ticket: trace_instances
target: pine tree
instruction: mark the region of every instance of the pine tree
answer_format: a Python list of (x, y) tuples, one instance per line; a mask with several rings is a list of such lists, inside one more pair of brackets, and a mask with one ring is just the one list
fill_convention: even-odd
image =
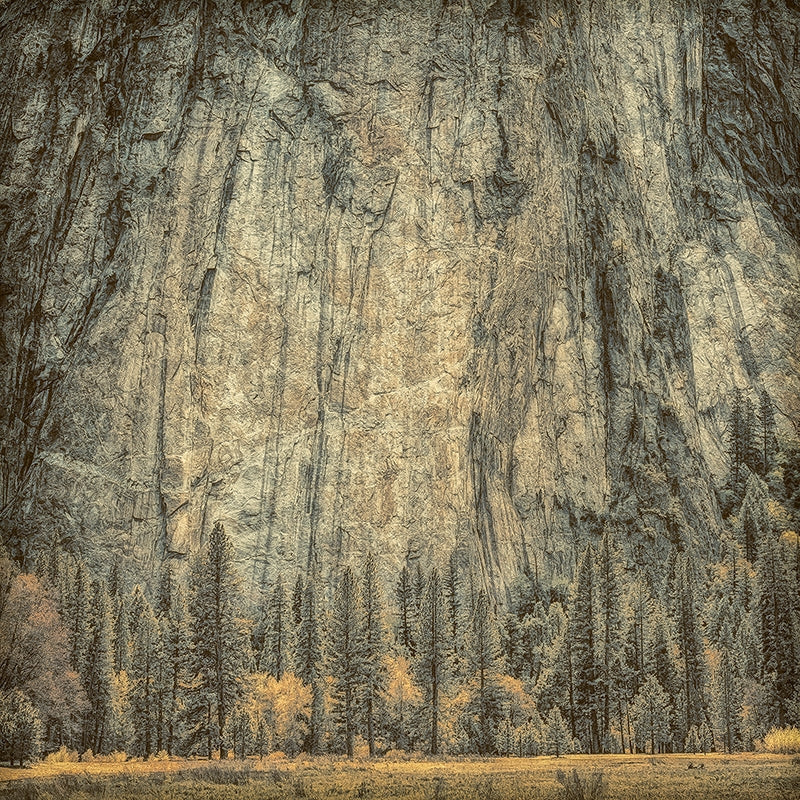
[(730, 623), (726, 619), (721, 630), (712, 673), (712, 691), (714, 714), (719, 737), (726, 752), (731, 753), (740, 748), (740, 731), (742, 711), (743, 685), (739, 674), (737, 653)]
[(759, 393), (759, 405), (757, 414), (758, 428), (757, 434), (760, 463), (760, 474), (765, 477), (771, 470), (774, 450), (775, 434), (775, 425), (773, 405), (769, 394), (763, 387)]
[(461, 597), (461, 579), (457, 553), (454, 549), (450, 555), (443, 583), (443, 588), (446, 605), (448, 630), (451, 638), (451, 646), (453, 650), (456, 662), (460, 661), (463, 654), (463, 643)]
[(777, 536), (770, 534), (762, 539), (757, 566), (758, 605), (761, 639), (761, 682), (766, 686), (775, 725), (782, 726), (789, 722), (790, 705), (800, 674), (798, 663), (797, 623), (794, 618), (791, 585), (788, 574), (788, 559), (784, 559), (780, 541)]
[(266, 667), (262, 660), (266, 654), (265, 650), (266, 634), (269, 623), (271, 593), (269, 587), (266, 570), (262, 570), (259, 588), (259, 598), (254, 613), (254, 619), (251, 631), (251, 648), (254, 658), (254, 672), (264, 672)]
[(569, 617), (570, 639), (574, 688), (574, 700), (576, 723), (576, 732), (585, 751), (596, 753), (599, 749), (598, 690), (598, 668), (595, 650), (595, 595), (593, 561), (593, 548), (588, 544), (578, 564)]
[(78, 561), (74, 570), (69, 591), (66, 596), (66, 616), (69, 626), (70, 641), (72, 661), (74, 667), (85, 683), (87, 671), (87, 657), (90, 645), (90, 623), (89, 618), (90, 588), (88, 571), (83, 561)]
[(96, 581), (93, 585), (90, 619), (90, 645), (88, 649), (85, 688), (89, 703), (89, 707), (84, 734), (84, 746), (90, 748), (96, 753), (105, 752), (109, 743), (109, 733), (112, 726), (112, 683), (114, 675), (113, 666), (113, 628), (111, 616), (111, 603), (104, 583)]
[(322, 730), (323, 708), (324, 695), (321, 682), (322, 676), (320, 669), (322, 658), (322, 646), (317, 614), (315, 588), (314, 582), (310, 577), (305, 584), (301, 612), (301, 619), (298, 631), (295, 653), (295, 672), (298, 678), (311, 688), (312, 695), (308, 734), (304, 749), (311, 754), (319, 753)]
[(545, 730), (545, 741), (547, 753), (558, 757), (571, 751), (571, 740), (568, 728), (564, 720), (560, 709), (557, 706), (552, 708), (548, 715)]
[(137, 609), (133, 630), (133, 643), (130, 675), (132, 681), (131, 704), (135, 739), (134, 746), (136, 755), (148, 757), (156, 752), (158, 733), (158, 663), (161, 657), (161, 642), (159, 626), (153, 610), (141, 591), (141, 587), (136, 587), (133, 607)]
[(547, 614), (539, 602), (530, 613), (525, 613), (521, 620), (516, 613), (507, 614), (503, 631), (502, 648), (508, 673), (515, 678), (537, 682), (544, 666), (544, 653), (546, 642)]
[(702, 747), (698, 728), (696, 726), (692, 726), (689, 730), (684, 747), (684, 751), (688, 753), (697, 753)]
[(738, 660), (738, 670), (744, 682), (759, 680), (761, 660), (760, 642), (756, 632), (757, 626), (754, 621), (759, 617), (758, 608), (751, 608), (743, 618), (734, 635), (736, 652)]
[(267, 612), (264, 640), (264, 648), (260, 661), (262, 671), (266, 671), (279, 681), (288, 670), (291, 662), (290, 642), (291, 638), (291, 629), (289, 624), (290, 610), (288, 606), (281, 576), (278, 575), (270, 597)]
[(770, 533), (770, 524), (766, 506), (768, 496), (766, 488), (762, 481), (755, 475), (751, 474), (746, 483), (744, 498), (741, 505), (739, 520), (745, 556), (751, 564), (755, 564), (759, 550), (760, 542)]
[(572, 665), (571, 632), (569, 622), (560, 603), (555, 602), (550, 605), (547, 617), (547, 628), (543, 651), (543, 667), (535, 688), (535, 694), (538, 706), (544, 710), (559, 705), (567, 716), (571, 738), (575, 738), (576, 728), (575, 690)]
[(632, 706), (636, 743), (639, 750), (644, 750), (649, 746), (649, 752), (653, 754), (662, 752), (671, 739), (671, 729), (672, 709), (669, 697), (657, 680), (651, 675), (647, 679), (641, 690), (634, 699)]
[(713, 641), (718, 641), (723, 625), (727, 622), (731, 630), (737, 630), (749, 606), (748, 569), (743, 562), (741, 546), (728, 535), (722, 535), (721, 540), (721, 559), (714, 567), (715, 574), (712, 582), (706, 617), (706, 632)]
[(648, 647), (651, 636), (651, 621), (654, 608), (652, 593), (643, 578), (639, 575), (630, 586), (626, 603), (631, 612), (628, 617), (625, 638), (625, 659), (626, 695), (630, 699), (637, 694), (646, 677)]
[(704, 754), (713, 750), (714, 744), (713, 735), (705, 719), (701, 724), (698, 730), (698, 737), (701, 749)]
[(222, 759), (226, 754), (222, 737), (227, 717), (237, 700), (242, 676), (249, 660), (247, 635), (241, 617), (241, 606), (232, 544), (221, 523), (217, 522), (212, 531), (208, 545), (192, 565), (192, 636), (194, 648), (195, 667), (202, 693), (206, 700), (205, 726), (208, 749), (217, 749)]
[(128, 599), (122, 594), (112, 600), (114, 652), (114, 668), (117, 673), (130, 670), (131, 658), (132, 636), (130, 626), (130, 612)]
[(621, 553), (611, 539), (610, 532), (606, 527), (597, 559), (597, 612), (599, 620), (599, 633), (600, 673), (599, 678), (601, 718), (601, 734), (604, 740), (610, 736), (612, 714), (618, 720), (622, 749), (625, 750), (623, 714), (624, 649), (623, 630), (624, 620), (622, 610), (623, 593), (622, 589), (623, 579), (621, 572)]
[(470, 738), (473, 748), (483, 755), (495, 752), (495, 729), (502, 716), (501, 699), (496, 677), (498, 671), (499, 649), (497, 638), (496, 624), (491, 614), (486, 593), (481, 589), (476, 602), (468, 639), (468, 652), (470, 668), (476, 679), (476, 686), (468, 712), (473, 712), (477, 722)]
[(382, 592), (378, 577), (376, 561), (372, 553), (368, 553), (362, 578), (362, 602), (363, 606), (362, 627), (360, 634), (363, 661), (362, 680), (364, 715), (368, 747), (370, 756), (374, 756), (377, 721), (382, 715), (385, 694), (388, 683), (386, 660), (388, 649), (387, 633), (384, 618), (385, 613)]
[(679, 553), (676, 563), (675, 580), (673, 590), (673, 613), (679, 656), (679, 669), (681, 685), (680, 699), (676, 698), (678, 707), (677, 724), (679, 741), (685, 741), (689, 729), (693, 726), (699, 727), (705, 719), (705, 701), (703, 689), (705, 685), (706, 669), (704, 651), (695, 599), (694, 578), (690, 561), (687, 553)]
[(758, 458), (753, 436), (755, 425), (755, 421), (752, 403), (739, 388), (734, 390), (731, 408), (731, 416), (728, 431), (728, 446), (730, 469), (730, 476), (729, 485), (737, 502), (742, 497), (749, 468), (757, 466)]
[(677, 697), (682, 692), (675, 655), (677, 649), (669, 621), (665, 616), (661, 605), (655, 604), (653, 609), (647, 645), (646, 676), (654, 677), (671, 698)]
[(54, 536), (49, 548), (41, 554), (37, 565), (36, 574), (42, 582), (48, 584), (54, 592), (58, 603), (60, 601), (59, 593), (62, 575), (62, 557), (57, 536)]
[(437, 569), (433, 568), (428, 579), (420, 611), (417, 638), (417, 649), (414, 665), (415, 674), (423, 693), (423, 706), (429, 718), (429, 750), (432, 755), (437, 755), (439, 751), (439, 719), (441, 711), (441, 699), (447, 676), (447, 659), (448, 655), (446, 617), (441, 581)]
[(243, 760), (251, 753), (254, 747), (257, 733), (253, 727), (253, 721), (240, 701), (231, 711), (226, 722), (226, 728), (224, 734), (224, 740), (230, 747), (234, 757)]
[(404, 565), (401, 570), (395, 592), (399, 610), (398, 643), (409, 657), (413, 657), (415, 653), (415, 638), (417, 623), (417, 616), (415, 592), (408, 566)]
[(190, 676), (192, 655), (190, 651), (191, 637), (188, 612), (183, 588), (177, 584), (171, 593), (171, 602), (169, 612), (163, 627), (163, 653), (167, 669), (165, 678), (166, 688), (165, 706), (166, 712), (165, 749), (170, 756), (176, 752), (182, 738), (182, 718), (186, 705), (186, 692)]
[(330, 624), (330, 667), (333, 680), (333, 691), (335, 710), (343, 736), (347, 756), (352, 759), (356, 726), (361, 699), (363, 656), (361, 645), (362, 607), (355, 579), (351, 569), (346, 567), (335, 590), (333, 614)]

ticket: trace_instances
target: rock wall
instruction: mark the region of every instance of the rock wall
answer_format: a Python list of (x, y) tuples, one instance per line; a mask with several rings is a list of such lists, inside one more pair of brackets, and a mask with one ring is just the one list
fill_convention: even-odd
[(800, 274), (800, 12), (789, 0), (413, 1), (10, 0), (0, 8), (0, 274), (2, 385), (2, 537), (28, 559), (54, 539), (97, 562), (122, 557), (131, 569), (151, 570), (165, 558), (184, 560), (219, 518), (233, 536), (246, 579), (302, 567), (325, 575), (375, 549), (387, 581), (407, 554), (442, 561), (455, 546), (500, 600), (520, 568), (550, 580), (570, 573), (579, 543), (609, 520), (619, 529), (631, 561), (657, 565), (671, 540), (712, 547), (721, 525), (715, 489), (726, 475), (724, 441), (731, 387), (771, 392), (784, 429), (798, 422), (798, 278)]

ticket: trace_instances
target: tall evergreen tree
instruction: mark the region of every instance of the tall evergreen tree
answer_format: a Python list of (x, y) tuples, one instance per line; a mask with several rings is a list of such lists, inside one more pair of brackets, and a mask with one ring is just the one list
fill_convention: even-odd
[(313, 580), (310, 576), (305, 583), (301, 613), (301, 621), (299, 626), (295, 651), (295, 672), (298, 678), (311, 688), (311, 707), (308, 733), (305, 744), (305, 750), (313, 754), (318, 753), (320, 748), (324, 707), (324, 697), (321, 672), (322, 652), (321, 636), (317, 613), (315, 585)]
[(621, 566), (621, 553), (611, 538), (610, 530), (606, 527), (597, 558), (597, 613), (599, 621), (598, 632), (598, 642), (600, 669), (599, 681), (601, 720), (601, 734), (604, 740), (610, 736), (612, 716), (618, 721), (621, 744), (625, 750), (623, 712), (624, 690), (624, 646), (623, 631), (624, 621), (622, 605), (624, 599)]
[(544, 734), (546, 751), (550, 754), (559, 757), (571, 751), (572, 747), (570, 732), (563, 718), (560, 708), (555, 705), (550, 711), (547, 718)]
[(414, 663), (415, 674), (423, 693), (423, 705), (429, 720), (429, 750), (432, 755), (437, 755), (439, 751), (439, 719), (441, 711), (441, 700), (447, 677), (447, 663), (448, 657), (446, 615), (441, 580), (435, 566), (429, 575), (419, 616), (417, 640), (417, 650)]
[(19, 689), (4, 690), (0, 689), (0, 761), (7, 760), (12, 767), (16, 762), (20, 768), (26, 760), (34, 762), (40, 757), (42, 745), (42, 725), (38, 712), (28, 696)]
[(756, 475), (751, 474), (747, 480), (739, 517), (742, 541), (746, 559), (755, 565), (761, 540), (770, 533), (770, 524), (766, 506), (768, 499), (768, 495), (765, 485)]
[(130, 670), (131, 659), (132, 637), (130, 626), (130, 603), (124, 595), (118, 595), (112, 602), (114, 653), (114, 668), (117, 673)]
[(672, 599), (673, 607), (673, 616), (679, 653), (679, 671), (682, 688), (679, 698), (675, 698), (678, 709), (676, 723), (681, 743), (685, 741), (689, 731), (693, 726), (699, 728), (705, 721), (706, 712), (704, 690), (706, 675), (705, 653), (702, 640), (695, 597), (694, 576), (689, 556), (685, 553), (680, 553), (677, 559)]
[(595, 614), (594, 555), (591, 545), (587, 546), (579, 561), (569, 617), (576, 724), (576, 731), (584, 750), (594, 753), (599, 752), (598, 683), (599, 673), (595, 649)]
[(78, 673), (85, 682), (87, 674), (87, 660), (90, 644), (90, 618), (89, 614), (90, 596), (90, 580), (87, 568), (83, 561), (78, 561), (72, 573), (69, 590), (66, 594), (65, 603), (69, 629), (72, 663)]
[(651, 634), (651, 621), (654, 608), (654, 601), (650, 589), (642, 577), (638, 575), (629, 587), (627, 603), (630, 612), (627, 622), (625, 642), (625, 651), (627, 686), (626, 695), (631, 698), (637, 694), (646, 677), (648, 647)]
[(731, 753), (741, 748), (740, 733), (742, 710), (743, 684), (739, 672), (739, 660), (729, 620), (725, 620), (719, 638), (712, 675), (712, 694), (718, 737), (727, 753)]
[(670, 623), (659, 604), (655, 604), (653, 609), (647, 645), (646, 675), (654, 677), (671, 698), (679, 697), (682, 690), (676, 658), (677, 648)]
[(329, 654), (336, 714), (343, 737), (347, 756), (353, 758), (354, 738), (357, 730), (356, 723), (359, 715), (364, 664), (361, 635), (362, 621), (362, 610), (357, 585), (351, 569), (346, 567), (335, 590), (333, 614), (330, 624), (330, 643)]
[(415, 640), (417, 621), (417, 613), (414, 587), (408, 565), (404, 565), (401, 570), (395, 590), (395, 594), (399, 611), (398, 615), (399, 619), (397, 637), (399, 644), (407, 655), (413, 657), (416, 651)]
[(461, 577), (456, 549), (450, 555), (444, 577), (443, 588), (446, 605), (448, 630), (451, 638), (451, 646), (457, 663), (463, 655), (462, 609), (461, 604)]
[(543, 710), (547, 710), (557, 705), (567, 712), (571, 738), (576, 738), (575, 697), (572, 662), (570, 627), (560, 602), (551, 604), (548, 614), (547, 636), (543, 652), (543, 665), (540, 676), (536, 684), (535, 691), (538, 706)]
[(264, 648), (260, 661), (262, 670), (268, 672), (277, 680), (281, 680), (285, 672), (289, 670), (291, 662), (291, 639), (290, 612), (283, 585), (282, 577), (278, 575), (269, 600), (264, 640)]
[(139, 594), (143, 602), (134, 604), (138, 610), (133, 627), (133, 641), (131, 665), (132, 693), (131, 701), (135, 741), (134, 746), (136, 756), (148, 757), (157, 752), (158, 734), (158, 692), (159, 662), (162, 656), (160, 630), (155, 614), (143, 594)]
[(743, 562), (742, 547), (731, 537), (724, 534), (721, 538), (721, 559), (714, 567), (714, 574), (711, 584), (705, 619), (705, 629), (709, 637), (714, 641), (719, 641), (723, 625), (727, 622), (731, 630), (737, 630), (749, 606), (748, 570)]
[(789, 722), (791, 702), (800, 678), (798, 659), (797, 621), (794, 617), (794, 604), (788, 572), (788, 559), (784, 558), (781, 542), (775, 534), (768, 534), (761, 542), (757, 567), (758, 605), (761, 639), (761, 677), (771, 704), (774, 723), (781, 727)]
[(669, 697), (654, 676), (650, 675), (632, 703), (632, 712), (637, 746), (641, 751), (649, 748), (649, 752), (654, 753), (663, 752), (671, 739), (671, 729), (672, 709)]
[(221, 523), (216, 522), (207, 545), (193, 564), (191, 580), (193, 622), (192, 631), (196, 672), (206, 703), (205, 727), (207, 742), (225, 758), (226, 752), (222, 736), (227, 716), (235, 705), (240, 689), (240, 682), (249, 659), (247, 634), (243, 626), (237, 576), (235, 569), (233, 547)]
[(363, 606), (362, 627), (360, 634), (363, 663), (362, 685), (365, 727), (370, 757), (374, 756), (377, 721), (382, 715), (388, 680), (386, 661), (388, 648), (383, 597), (374, 556), (371, 552), (367, 556), (362, 578), (362, 602)]
[(90, 645), (88, 649), (85, 688), (89, 702), (89, 706), (84, 734), (84, 746), (90, 748), (96, 753), (104, 752), (110, 743), (110, 731), (112, 724), (112, 683), (114, 675), (113, 668), (113, 628), (111, 616), (111, 604), (104, 582), (94, 582), (93, 586), (90, 619)]
[(190, 678), (192, 655), (191, 650), (191, 635), (187, 605), (182, 585), (176, 585), (171, 593), (170, 610), (163, 627), (163, 653), (167, 669), (165, 706), (166, 710), (165, 749), (169, 755), (173, 755), (177, 750), (183, 737), (182, 732), (183, 713), (186, 707), (186, 694)]
[(143, 617), (148, 613), (152, 613), (152, 608), (141, 584), (136, 584), (131, 592), (128, 604), (128, 627), (130, 632), (131, 640), (135, 639), (138, 631), (138, 626)]
[(468, 639), (468, 653), (470, 666), (476, 682), (473, 698), (467, 713), (477, 721), (471, 733), (472, 745), (482, 756), (495, 751), (495, 730), (502, 716), (502, 709), (500, 693), (496, 678), (499, 660), (499, 646), (495, 620), (491, 613), (486, 593), (481, 589), (476, 602)]
[(503, 630), (502, 647), (507, 673), (516, 678), (531, 681), (535, 684), (538, 681), (544, 667), (545, 659), (545, 648), (547, 644), (547, 614), (542, 604), (538, 603), (520, 619), (517, 613), (507, 614)]
[(757, 416), (757, 435), (760, 464), (759, 473), (765, 477), (771, 470), (774, 450), (775, 434), (775, 425), (773, 405), (769, 394), (763, 387), (759, 393), (759, 402)]
[(731, 414), (728, 432), (728, 446), (730, 469), (730, 476), (729, 485), (736, 501), (740, 500), (743, 495), (749, 469), (756, 467), (759, 460), (754, 442), (755, 417), (751, 401), (746, 396), (743, 391), (737, 388), (732, 395)]

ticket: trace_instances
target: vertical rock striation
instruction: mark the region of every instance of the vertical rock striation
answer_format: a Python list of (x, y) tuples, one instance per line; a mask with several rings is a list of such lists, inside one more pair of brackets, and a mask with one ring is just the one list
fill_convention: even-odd
[(624, 532), (630, 559), (656, 563), (672, 540), (711, 548), (721, 526), (715, 490), (725, 476), (724, 430), (731, 387), (769, 390), (788, 429), (798, 420), (798, 279), (800, 272), (800, 10), (791, 0), (681, 0), (332, 2), (11, 0), (0, 7), (0, 297), (2, 537), (28, 556), (54, 538), (98, 561), (117, 553), (139, 569), (186, 556), (220, 518), (233, 535), (247, 579), (299, 566), (328, 574), (371, 549), (379, 552), (386, 579), (408, 551), (438, 559), (459, 546), (499, 600), (521, 568), (549, 580), (572, 572), (578, 543), (609, 519)]

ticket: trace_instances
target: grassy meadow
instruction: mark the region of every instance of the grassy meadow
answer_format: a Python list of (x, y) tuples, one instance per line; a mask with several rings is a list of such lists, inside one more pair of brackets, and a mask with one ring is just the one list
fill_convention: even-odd
[(326, 758), (299, 760), (278, 759), (259, 762), (154, 761), (142, 763), (75, 763), (41, 764), (27, 770), (0, 768), (0, 800), (272, 800), (346, 798), (387, 800), (526, 800), (618, 798), (622, 800), (663, 800), (674, 798), (718, 798), (728, 800), (795, 800), (800, 797), (800, 760), (795, 756), (745, 754), (741, 755), (595, 756), (542, 757), (525, 759), (413, 760), (348, 761)]

